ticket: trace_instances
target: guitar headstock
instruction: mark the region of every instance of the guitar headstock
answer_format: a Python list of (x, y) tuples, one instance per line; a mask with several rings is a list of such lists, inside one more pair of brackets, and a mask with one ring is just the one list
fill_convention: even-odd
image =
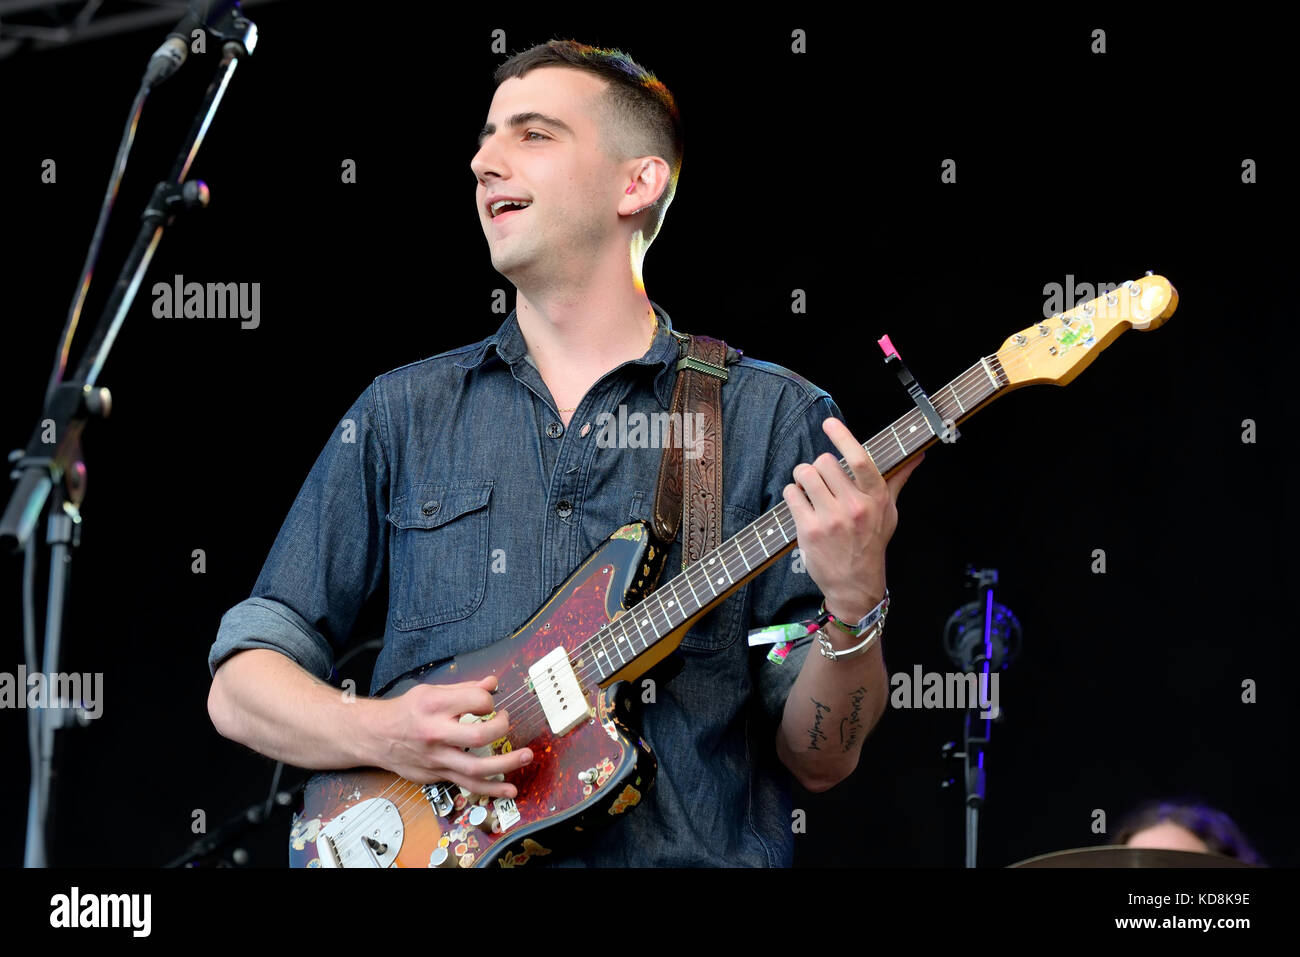
[(1175, 312), (1179, 294), (1164, 276), (1150, 275), (1123, 284), (1119, 288), (1028, 328), (1008, 338), (996, 353), (1009, 387), (1040, 383), (1067, 384), (1094, 360), (1101, 350), (1129, 327), (1142, 331), (1156, 328)]

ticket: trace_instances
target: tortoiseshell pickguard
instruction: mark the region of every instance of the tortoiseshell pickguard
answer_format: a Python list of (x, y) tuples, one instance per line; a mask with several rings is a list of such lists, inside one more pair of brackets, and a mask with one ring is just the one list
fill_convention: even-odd
[[(494, 750), (502, 752), (528, 745), (535, 760), (506, 778), (519, 789), (515, 807), (520, 818), (502, 833), (468, 825), (467, 815), (475, 803), (492, 810), (489, 798), (460, 795), (451, 814), (439, 816), (418, 785), (389, 772), (367, 769), (316, 775), (309, 781), (291, 833), (290, 866), (320, 866), (315, 840), (321, 829), (348, 808), (371, 797), (385, 797), (399, 807), (405, 835), (393, 866), (429, 866), (430, 856), (440, 844), (450, 851), (444, 866), (516, 865), (546, 853), (634, 806), (653, 779), (654, 761), (640, 736), (616, 712), (620, 686), (602, 690), (594, 682), (592, 651), (574, 654), (579, 646), (624, 609), (629, 592), (640, 591), (647, 575), (657, 577), (658, 567), (646, 567), (647, 548), (657, 552), (643, 523), (636, 523), (620, 529), (589, 557), (528, 621), (509, 637), (458, 658), (421, 667), (396, 680), (381, 693), (384, 698), (402, 694), (417, 683), (440, 684), (474, 680), (494, 673), (500, 682), (495, 697), (510, 713), (511, 736)], [(528, 668), (559, 645), (565, 648), (582, 684), (588, 710), (587, 720), (562, 737), (551, 735), (528, 683)], [(589, 784), (579, 777), (584, 772), (593, 772)], [(614, 654), (616, 667), (624, 659)]]

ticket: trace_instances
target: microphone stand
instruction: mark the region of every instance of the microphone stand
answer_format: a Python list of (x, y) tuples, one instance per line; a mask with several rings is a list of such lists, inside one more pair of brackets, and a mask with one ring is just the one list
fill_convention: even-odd
[[(209, 193), (205, 183), (185, 180), (240, 59), (251, 55), (257, 43), (257, 26), (243, 16), (237, 3), (231, 3), (203, 29), (222, 44), (222, 57), (168, 178), (156, 186), (142, 216), (142, 224), (75, 374), (46, 393), (43, 412), (24, 452), (10, 455), (17, 485), (0, 520), (0, 550), (35, 550), (32, 533), (47, 503), (50, 509), (46, 540), (50, 547), (43, 666), (46, 676), (59, 673), (63, 619), (72, 551), (79, 544), (87, 472), (79, 438), (90, 418), (107, 415), (112, 404), (108, 390), (95, 385), (164, 232), (179, 214), (208, 203)], [(50, 701), (35, 711), (32, 766), (24, 866), (43, 867), (47, 864), (49, 789), (52, 772), (55, 729), (70, 723), (47, 713)], [(30, 597), (30, 575), (25, 575), (25, 599)]]
[[(964, 720), (963, 739), (966, 791), (965, 801), (966, 813), (966, 846), (965, 867), (974, 869), (977, 864), (979, 814), (986, 796), (985, 750), (991, 739), (992, 718), (981, 719), (977, 716), (982, 708), (978, 699), (969, 704)], [(980, 670), (984, 700), (988, 700), (990, 661), (993, 655), (992, 638), (993, 585), (997, 579), (997, 571), (993, 570), (991, 576), (984, 570), (979, 573), (978, 583), (979, 599), (985, 610), (982, 653), (972, 661), (973, 667)], [(971, 735), (972, 723), (982, 720), (984, 726), (980, 735)]]
[[(979, 815), (986, 798), (986, 780), (985, 753), (990, 743), (992, 723), (1002, 718), (1000, 703), (986, 719), (980, 716), (985, 709), (982, 701), (992, 705), (991, 692), (992, 671), (1002, 671), (1015, 656), (1020, 644), (1020, 625), (1010, 610), (994, 602), (993, 587), (998, 581), (998, 570), (968, 567), (967, 573), (978, 592), (978, 599), (967, 604), (949, 618), (945, 643), (950, 658), (966, 672), (978, 671), (981, 694), (968, 704), (964, 720), (961, 752), (956, 750), (956, 742), (945, 742), (941, 754), (946, 758), (961, 758), (963, 762), (965, 825), (965, 867), (974, 869), (977, 865)], [(948, 778), (942, 785), (948, 788), (957, 782)]]

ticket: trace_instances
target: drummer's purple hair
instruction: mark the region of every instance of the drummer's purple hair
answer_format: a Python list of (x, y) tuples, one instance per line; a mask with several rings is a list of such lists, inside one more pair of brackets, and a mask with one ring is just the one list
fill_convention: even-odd
[(1242, 831), (1226, 813), (1200, 803), (1179, 803), (1168, 801), (1154, 801), (1143, 805), (1125, 817), (1116, 835), (1115, 844), (1124, 845), (1137, 833), (1166, 821), (1177, 825), (1194, 834), (1205, 843), (1211, 852), (1235, 858), (1245, 863), (1260, 865), (1265, 863), (1257, 851), (1250, 845)]

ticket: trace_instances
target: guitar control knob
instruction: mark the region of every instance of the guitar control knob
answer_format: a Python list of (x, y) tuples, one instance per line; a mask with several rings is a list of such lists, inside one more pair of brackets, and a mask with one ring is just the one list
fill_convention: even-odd
[(579, 780), (586, 784), (590, 784), (594, 785), (598, 777), (598, 772), (596, 768), (590, 768), (584, 771), (583, 771), (578, 774)]
[(468, 824), (473, 827), (478, 827), (486, 821), (489, 815), (488, 809), (480, 805), (476, 805), (469, 811)]

